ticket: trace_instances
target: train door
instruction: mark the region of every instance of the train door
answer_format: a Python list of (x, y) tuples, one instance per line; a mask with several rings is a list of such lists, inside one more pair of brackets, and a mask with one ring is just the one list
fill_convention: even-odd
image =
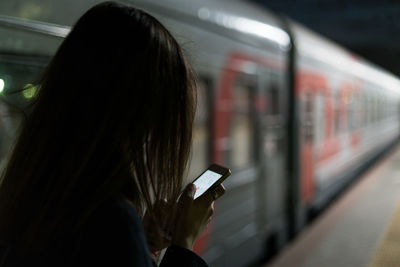
[(266, 251), (269, 255), (275, 253), (278, 248), (283, 245), (286, 239), (286, 228), (285, 201), (286, 197), (285, 160), (286, 159), (285, 152), (285, 125), (284, 102), (284, 78), (281, 72), (267, 68), (259, 67), (258, 71), (259, 83), (259, 89), (255, 103), (266, 103), (255, 105), (259, 109), (258, 116), (259, 137), (257, 141), (259, 145), (258, 154), (258, 160), (260, 168), (259, 175), (257, 182), (257, 200), (260, 231), (266, 234)]
[(212, 79), (207, 75), (200, 74), (197, 82), (196, 101), (197, 106), (194, 120), (193, 135), (193, 140), (190, 161), (190, 165), (189, 172), (187, 176), (187, 183), (191, 182), (201, 173), (207, 168), (210, 163), (211, 153), (210, 131), (211, 125), (210, 115), (211, 103)]
[[(190, 161), (190, 166), (186, 183), (190, 183), (191, 182), (208, 167), (211, 161), (211, 126), (212, 94), (213, 82), (212, 75), (208, 74), (205, 72), (200, 72), (197, 82), (197, 106), (194, 120), (193, 135), (192, 147)], [(213, 236), (213, 222), (211, 222), (207, 228), (195, 243), (194, 250), (201, 255), (211, 246), (213, 246), (214, 239), (210, 240), (210, 236)]]
[(256, 58), (233, 54), (228, 63), (230, 68), (222, 70), (222, 74), (216, 91), (213, 115), (213, 161), (227, 166), (232, 169), (232, 176), (224, 182), (227, 189), (226, 195), (217, 202), (217, 211), (210, 239), (213, 245), (204, 255), (212, 266), (241, 266), (247, 264), (250, 258), (254, 259), (265, 253), (265, 241), (269, 235), (273, 243), (277, 243), (279, 238), (275, 233), (285, 229), (284, 222), (285, 191), (283, 143), (281, 93), (283, 77), (279, 76), (279, 70), (272, 71), (270, 67), (260, 63)]
[(213, 246), (205, 253), (204, 257), (213, 266), (243, 266), (248, 263), (248, 259), (253, 259), (263, 250), (259, 239), (256, 215), (257, 208), (256, 201), (256, 185), (258, 171), (256, 149), (258, 145), (256, 141), (257, 130), (255, 116), (255, 94), (258, 82), (257, 73), (253, 72), (255, 64), (251, 62), (245, 64), (241, 61), (234, 68), (222, 69), (223, 74), (216, 90), (213, 114), (213, 162), (228, 166), (232, 171), (232, 176), (224, 182), (227, 192), (216, 204), (216, 214), (210, 236)]

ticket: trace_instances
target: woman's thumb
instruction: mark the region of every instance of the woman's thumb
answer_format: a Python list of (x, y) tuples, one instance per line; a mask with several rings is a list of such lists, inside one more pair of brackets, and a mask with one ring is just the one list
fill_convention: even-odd
[(191, 197), (189, 198), (194, 199), (194, 197), (196, 190), (196, 186), (193, 184), (188, 184), (185, 189), (185, 190), (184, 194), (188, 197)]

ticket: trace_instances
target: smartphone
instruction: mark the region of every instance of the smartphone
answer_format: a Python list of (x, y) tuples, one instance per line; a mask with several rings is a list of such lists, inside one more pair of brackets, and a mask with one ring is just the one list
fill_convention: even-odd
[(231, 173), (230, 169), (221, 166), (216, 164), (213, 164), (208, 168), (197, 178), (193, 181), (193, 183), (196, 187), (196, 191), (194, 196), (194, 200), (195, 199), (199, 197), (206, 192), (211, 189), (214, 188), (224, 181)]

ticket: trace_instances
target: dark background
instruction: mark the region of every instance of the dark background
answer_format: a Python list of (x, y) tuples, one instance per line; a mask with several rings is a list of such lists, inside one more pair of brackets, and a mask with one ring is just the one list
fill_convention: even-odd
[(278, 14), (282, 14), (302, 24), (316, 32), (319, 33), (370, 61), (400, 76), (400, 0), (355, 0), (351, 1), (347, 0), (250, 0), (260, 5), (264, 6)]

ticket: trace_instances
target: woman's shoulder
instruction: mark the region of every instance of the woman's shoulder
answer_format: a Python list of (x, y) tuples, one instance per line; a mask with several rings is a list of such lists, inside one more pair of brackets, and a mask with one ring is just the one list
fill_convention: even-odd
[[(91, 265), (97, 263), (114, 265), (119, 266), (117, 263), (129, 266), (151, 266), (150, 262), (149, 251), (147, 245), (146, 239), (140, 218), (134, 208), (126, 201), (122, 198), (115, 198), (98, 207), (89, 219), (84, 229), (81, 240), (79, 243), (77, 258), (81, 261)], [(91, 261), (94, 259), (96, 262)]]
[(144, 235), (144, 231), (142, 226), (142, 222), (133, 206), (130, 204), (123, 197), (116, 197), (105, 202), (96, 209), (89, 218), (84, 228), (83, 232), (93, 240), (93, 235), (100, 238), (113, 238), (123, 234), (126, 238), (125, 239), (139, 239), (139, 241), (146, 241), (141, 239)]

